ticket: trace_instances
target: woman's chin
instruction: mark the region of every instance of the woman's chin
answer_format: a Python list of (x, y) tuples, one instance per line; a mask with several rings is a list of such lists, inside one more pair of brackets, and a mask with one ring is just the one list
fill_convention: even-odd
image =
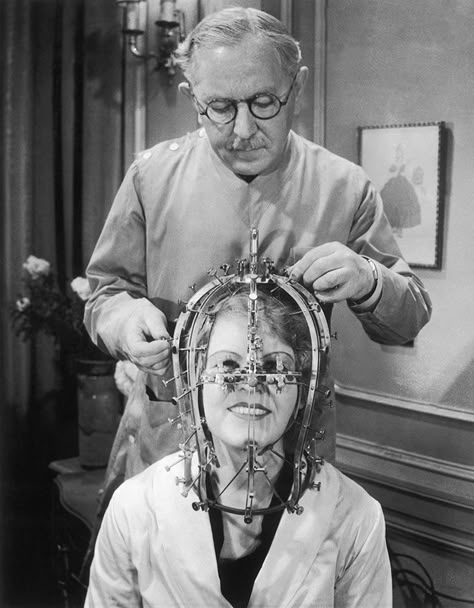
[(238, 452), (240, 454), (248, 448), (249, 444), (253, 443), (257, 451), (259, 451), (278, 442), (279, 438), (275, 433), (262, 432), (248, 433), (248, 428), (243, 432), (233, 429), (232, 433), (225, 436), (221, 436), (219, 437), (213, 434), (214, 444), (219, 446), (226, 451)]

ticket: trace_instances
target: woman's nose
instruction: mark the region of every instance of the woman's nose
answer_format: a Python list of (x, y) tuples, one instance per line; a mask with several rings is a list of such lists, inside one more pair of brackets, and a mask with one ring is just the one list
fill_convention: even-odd
[(255, 117), (251, 113), (249, 108), (246, 102), (240, 102), (237, 106), (237, 113), (234, 122), (233, 133), (243, 140), (248, 140), (255, 134), (258, 129)]
[(254, 390), (258, 393), (263, 393), (268, 391), (269, 389), (267, 382), (259, 378), (259, 374), (249, 374), (246, 382), (239, 383), (239, 388), (247, 392), (250, 390)]

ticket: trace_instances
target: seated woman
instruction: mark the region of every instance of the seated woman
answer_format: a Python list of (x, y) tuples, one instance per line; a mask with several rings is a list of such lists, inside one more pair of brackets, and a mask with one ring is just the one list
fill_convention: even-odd
[(323, 383), (327, 361), (329, 337), (325, 318), (314, 296), (288, 279), (272, 274), (269, 265), (258, 275), (259, 264), (251, 252), (250, 263), (236, 275), (216, 279), (196, 294), (178, 321), (174, 337), (174, 370), (179, 391), (176, 401), (180, 413), (176, 418), (184, 437), (178, 453), (157, 462), (119, 487), (111, 499), (97, 541), (86, 602), (86, 608), (125, 607), (295, 607), (391, 607), (391, 575), (385, 540), (384, 518), (379, 504), (359, 486), (317, 456), (317, 444), (324, 434), (317, 424), (320, 409), (329, 405)]

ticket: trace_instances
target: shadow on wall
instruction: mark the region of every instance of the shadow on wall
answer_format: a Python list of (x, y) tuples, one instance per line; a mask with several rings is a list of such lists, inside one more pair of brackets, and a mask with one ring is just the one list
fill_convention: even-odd
[[(454, 404), (467, 407), (471, 410), (474, 392), (474, 339), (467, 348), (463, 349), (463, 352), (459, 354), (458, 360), (449, 362), (447, 365), (446, 373), (444, 377), (444, 383), (450, 383), (440, 395), (440, 401), (447, 404)], [(449, 370), (456, 370), (456, 374), (451, 374)]]

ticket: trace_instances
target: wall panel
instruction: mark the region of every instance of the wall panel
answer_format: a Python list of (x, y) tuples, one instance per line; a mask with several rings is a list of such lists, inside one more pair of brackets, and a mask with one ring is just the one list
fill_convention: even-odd
[[(333, 367), (340, 390), (337, 397), (338, 463), (382, 502), (386, 514), (389, 538), (395, 549), (419, 559), (430, 572), (438, 589), (459, 597), (474, 597), (473, 509), (474, 487), (474, 326), (472, 319), (474, 292), (474, 257), (471, 243), (474, 220), (472, 159), (474, 155), (474, 81), (471, 70), (474, 63), (474, 4), (469, 0), (358, 0), (332, 0), (327, 3), (327, 75), (326, 144), (329, 149), (357, 163), (357, 127), (365, 125), (398, 124), (444, 119), (448, 128), (446, 214), (442, 270), (418, 270), (433, 299), (433, 318), (411, 347), (382, 346), (370, 342), (345, 305), (337, 305), (332, 325), (340, 337), (333, 347)], [(442, 606), (459, 605), (446, 600)]]

